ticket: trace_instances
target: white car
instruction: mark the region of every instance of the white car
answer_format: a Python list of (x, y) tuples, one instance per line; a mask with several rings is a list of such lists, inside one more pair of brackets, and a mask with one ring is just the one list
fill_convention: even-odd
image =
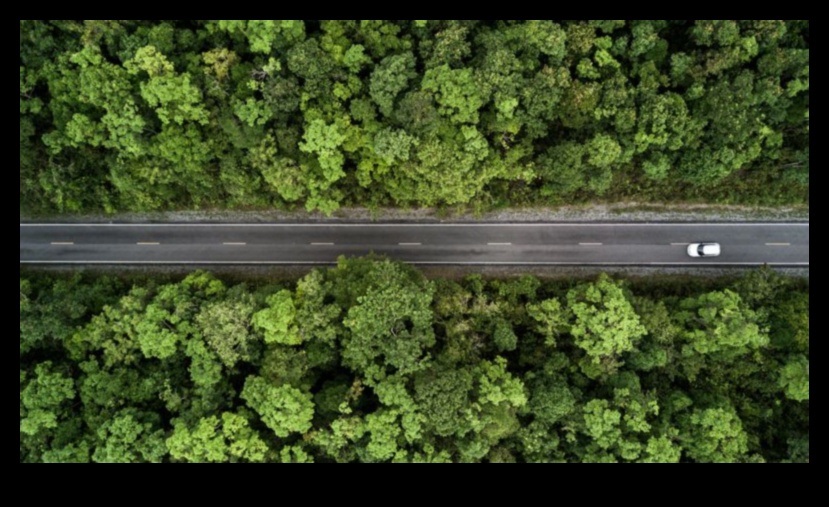
[(687, 248), (687, 254), (692, 257), (715, 257), (720, 255), (721, 252), (720, 243), (690, 243)]

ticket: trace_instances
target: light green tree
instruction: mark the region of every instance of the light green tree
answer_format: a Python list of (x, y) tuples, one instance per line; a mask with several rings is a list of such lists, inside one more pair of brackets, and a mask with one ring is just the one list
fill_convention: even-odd
[(780, 370), (780, 375), (778, 384), (785, 394), (787, 398), (797, 401), (809, 401), (809, 361), (804, 355), (799, 355), (789, 358)]
[(487, 101), (488, 97), (482, 93), (481, 86), (474, 80), (472, 70), (467, 68), (459, 69), (452, 69), (445, 64), (438, 67), (426, 70), (421, 86), (425, 90), (434, 93), (435, 99), (439, 106), (438, 111), (454, 123), (465, 123), (473, 125), (477, 123), (479, 110)]
[(237, 414), (225, 412), (220, 417), (214, 416), (202, 418), (192, 430), (184, 421), (175, 422), (173, 434), (165, 442), (173, 459), (194, 463), (213, 463), (232, 461), (259, 462), (263, 461), (267, 452), (267, 446), (254, 431), (249, 428), (247, 419)]
[(306, 126), (303, 140), (299, 145), (301, 151), (315, 155), (323, 172), (325, 184), (330, 185), (345, 175), (342, 169), (344, 162), (344, 157), (339, 149), (346, 137), (336, 123), (327, 124), (322, 120), (314, 120)]
[(570, 332), (573, 336), (577, 345), (584, 350), (594, 363), (598, 363), (604, 358), (611, 358), (634, 349), (636, 342), (647, 333), (639, 318), (621, 286), (603, 273), (596, 282), (581, 285), (567, 292), (568, 310), (574, 318)]
[(250, 50), (257, 53), (270, 54), (273, 49), (283, 49), (288, 45), (303, 40), (305, 36), (305, 26), (303, 21), (297, 20), (215, 20), (206, 25), (209, 31), (222, 31), (230, 33), (237, 33), (244, 36), (248, 43)]
[(563, 333), (569, 330), (568, 320), (564, 309), (558, 299), (547, 299), (537, 304), (528, 305), (527, 310), (528, 314), (536, 323), (535, 329), (545, 338), (545, 343), (550, 346), (555, 346), (558, 337)]
[(689, 457), (700, 462), (736, 462), (744, 458), (748, 450), (747, 441), (747, 436), (744, 432), (742, 422), (732, 407), (721, 408), (695, 409), (686, 419), (682, 435), (682, 443)]
[(206, 125), (208, 116), (202, 104), (202, 95), (199, 89), (191, 83), (191, 76), (187, 73), (177, 75), (171, 62), (153, 46), (144, 46), (138, 50), (133, 58), (124, 64), (126, 69), (132, 74), (137, 74), (142, 71), (149, 75), (149, 80), (140, 84), (141, 96), (149, 105), (155, 109), (159, 119), (164, 124), (172, 122), (182, 125), (186, 120)]
[(682, 353), (719, 354), (725, 357), (731, 357), (764, 347), (769, 343), (768, 334), (760, 326), (758, 317), (755, 312), (746, 306), (739, 295), (728, 289), (703, 294), (698, 297), (685, 299), (680, 304), (682, 311), (677, 314), (678, 321), (686, 327), (682, 337), (688, 342)]
[(263, 423), (273, 431), (276, 436), (283, 438), (287, 437), (293, 433), (306, 433), (311, 427), (311, 423), (314, 413), (314, 406), (311, 395), (303, 392), (289, 385), (274, 387), (261, 377), (249, 376), (245, 383), (241, 396), (253, 410), (257, 412), (261, 418)]
[(92, 455), (92, 460), (98, 463), (132, 463), (143, 462), (156, 463), (161, 462), (167, 452), (162, 432), (157, 425), (156, 417), (138, 412), (133, 409), (125, 409), (116, 414), (112, 419), (105, 421), (97, 431), (98, 443)]
[(21, 371), (20, 414), (20, 432), (32, 436), (36, 435), (44, 431), (57, 428), (59, 419), (66, 403), (76, 397), (72, 379), (68, 378), (59, 372), (52, 372), (53, 364), (48, 361), (38, 364), (35, 368), (34, 377), (23, 386), (25, 374)]
[(300, 345), (304, 340), (299, 333), (299, 329), (295, 322), (296, 310), (291, 292), (286, 290), (282, 290), (271, 296), (266, 300), (268, 307), (254, 314), (252, 322), (256, 328), (264, 333), (265, 342), (286, 345)]

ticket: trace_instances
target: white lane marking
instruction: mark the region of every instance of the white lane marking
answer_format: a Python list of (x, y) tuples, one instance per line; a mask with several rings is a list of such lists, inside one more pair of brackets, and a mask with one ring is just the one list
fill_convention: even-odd
[(703, 222), (691, 223), (645, 222), (638, 223), (632, 222), (617, 223), (609, 222), (599, 223), (577, 222), (544, 222), (534, 223), (530, 222), (480, 223), (463, 223), (453, 222), (451, 223), (252, 223), (248, 224), (242, 223), (157, 223), (153, 224), (139, 223), (68, 223), (64, 224), (54, 223), (41, 223), (19, 224), (20, 227), (560, 227), (598, 227), (602, 226), (625, 227), (655, 226), (706, 227), (744, 227), (773, 226), (808, 227), (809, 223), (798, 222), (786, 223), (749, 223), (745, 222), (723, 223), (709, 223)]
[(248, 243), (240, 242), (224, 242), (223, 245), (228, 246), (246, 246), (247, 244)]
[(136, 245), (143, 246), (157, 246), (161, 244), (158, 242), (137, 242)]
[(402, 246), (421, 246), (422, 244), (423, 243), (415, 242), (402, 242), (397, 245)]
[(486, 244), (489, 246), (510, 246), (513, 244), (509, 242), (490, 242)]
[(74, 242), (51, 242), (51, 245), (56, 246), (67, 246), (74, 245)]
[(604, 244), (602, 243), (594, 243), (586, 242), (582, 242), (578, 244), (582, 246), (601, 246)]
[(313, 246), (331, 246), (335, 245), (335, 243), (329, 242), (311, 242), (313, 243), (309, 243)]
[(690, 244), (691, 243), (683, 242), (678, 242), (676, 243), (669, 243), (673, 246), (685, 246)]
[[(808, 262), (777, 263), (773, 262), (718, 262), (714, 263), (662, 262), (541, 262), (497, 261), (490, 262), (480, 261), (455, 262), (447, 261), (427, 261), (407, 260), (399, 260), (410, 264), (435, 265), (516, 265), (520, 266), (529, 265), (565, 265), (572, 266), (585, 265), (608, 266), (626, 265), (639, 266), (664, 266), (669, 265), (703, 267), (734, 266), (754, 266), (765, 265), (786, 267), (787, 266), (809, 266)], [(185, 265), (190, 264), (201, 265), (334, 265), (337, 261), (199, 261), (30, 261), (20, 260), (19, 264), (110, 264), (125, 265), (136, 264), (159, 265)]]
[(768, 242), (764, 244), (767, 246), (789, 246), (792, 244), (788, 243), (782, 243), (784, 242), (776, 243), (772, 242)]

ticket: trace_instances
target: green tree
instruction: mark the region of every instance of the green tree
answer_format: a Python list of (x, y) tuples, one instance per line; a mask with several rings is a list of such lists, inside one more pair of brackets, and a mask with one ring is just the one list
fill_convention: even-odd
[(689, 457), (699, 462), (734, 462), (743, 459), (748, 451), (747, 438), (741, 421), (732, 408), (710, 408), (708, 409), (695, 409), (691, 415), (687, 418), (685, 431), (682, 435), (683, 445)]
[(493, 361), (482, 361), (478, 368), (477, 391), (477, 401), (475, 407), (473, 423), (473, 429), (484, 440), (472, 440), (472, 445), (483, 445), (487, 447), (515, 433), (520, 426), (517, 417), (518, 410), (525, 406), (528, 400), (523, 382), (507, 371), (507, 360), (499, 356)]
[(303, 21), (293, 20), (219, 20), (208, 23), (208, 31), (221, 31), (243, 35), (247, 41), (250, 51), (259, 53), (270, 54), (273, 49), (283, 49), (288, 45), (303, 40), (305, 36), (305, 27)]
[(195, 428), (191, 429), (183, 422), (174, 425), (174, 430), (171, 436), (167, 439), (166, 443), (172, 458), (193, 463), (201, 463), (235, 461), (260, 462), (264, 460), (267, 452), (267, 446), (254, 431), (249, 428), (248, 421), (242, 416), (231, 413), (223, 413), (221, 417), (211, 416), (200, 420)]
[(315, 154), (325, 177), (324, 185), (329, 185), (346, 175), (342, 170), (344, 158), (338, 148), (342, 145), (345, 137), (337, 124), (327, 124), (322, 120), (314, 120), (306, 127), (302, 142), (299, 146), (303, 152)]
[(688, 343), (683, 350), (687, 355), (693, 352), (703, 354), (718, 353), (728, 355), (742, 354), (766, 346), (769, 340), (767, 335), (758, 324), (758, 318), (755, 312), (745, 306), (737, 293), (727, 290), (707, 293), (695, 298), (687, 298), (679, 304), (684, 311), (678, 313), (678, 319), (686, 328), (683, 337)]
[(594, 363), (598, 363), (604, 358), (612, 358), (634, 349), (636, 342), (645, 335), (646, 331), (622, 287), (603, 273), (596, 282), (581, 285), (567, 293), (568, 309), (574, 319), (570, 332), (573, 336), (577, 345), (584, 350)]
[(277, 387), (271, 385), (261, 377), (251, 376), (246, 380), (241, 396), (253, 410), (259, 414), (264, 424), (273, 431), (276, 436), (284, 438), (293, 433), (306, 433), (311, 427), (311, 423), (314, 413), (314, 407), (312, 396), (288, 385)]
[(204, 305), (196, 318), (196, 322), (205, 341), (227, 367), (232, 368), (240, 361), (250, 361), (256, 356), (256, 338), (251, 332), (251, 326), (253, 322), (255, 306), (252, 298), (244, 294), (236, 298), (214, 302)]
[(147, 462), (156, 463), (161, 461), (168, 452), (164, 444), (163, 433), (158, 427), (152, 416), (139, 413), (133, 410), (123, 410), (110, 420), (103, 423), (97, 432), (99, 443), (92, 455), (93, 461), (100, 463), (124, 463)]
[(401, 163), (392, 169), (390, 176), (384, 179), (384, 184), (392, 197), (401, 203), (412, 201), (412, 196), (418, 196), (418, 201), (428, 205), (468, 203), (481, 193), (488, 183), (498, 177), (505, 169), (501, 163), (493, 157), (492, 151), (485, 137), (474, 127), (462, 126), (452, 139), (432, 139), (417, 143), (410, 161)]
[(191, 83), (191, 76), (187, 73), (176, 75), (173, 64), (153, 46), (145, 46), (136, 51), (135, 56), (124, 64), (127, 70), (132, 74), (137, 74), (142, 71), (149, 75), (149, 80), (141, 84), (141, 96), (150, 106), (155, 108), (158, 117), (163, 124), (171, 122), (181, 124), (187, 121), (191, 121), (203, 124), (207, 123), (207, 113), (201, 104), (202, 98), (200, 90)]
[(564, 419), (575, 411), (577, 404), (577, 400), (564, 379), (546, 378), (540, 378), (527, 385), (530, 392), (529, 400), (526, 410), (534, 416), (536, 421), (548, 425), (554, 424)]
[(518, 343), (518, 338), (509, 322), (502, 319), (496, 323), (493, 336), (493, 340), (499, 352), (506, 352), (515, 350)]
[(797, 401), (809, 401), (809, 361), (803, 354), (790, 358), (780, 370), (780, 375), (778, 384), (785, 394), (787, 398)]
[(295, 323), (296, 311), (291, 292), (286, 290), (282, 290), (271, 296), (267, 300), (268, 307), (254, 314), (252, 322), (256, 328), (264, 333), (265, 343), (275, 343), (285, 345), (300, 345), (303, 340)]
[(619, 411), (610, 408), (607, 400), (594, 399), (588, 402), (584, 406), (584, 414), (585, 432), (599, 448), (604, 449), (610, 448), (618, 444), (622, 439), (622, 433), (620, 427), (622, 415)]
[(651, 437), (648, 441), (647, 445), (644, 450), (644, 456), (641, 461), (647, 463), (678, 463), (681, 458), (681, 448), (667, 436), (662, 436), (658, 437)]
[[(365, 375), (368, 379), (381, 380), (386, 374), (391, 367), (402, 374), (411, 374), (425, 367), (427, 363), (426, 349), (435, 344), (434, 332), (431, 325), (433, 287), (418, 274), (390, 261), (371, 262), (365, 269), (360, 285), (352, 288), (356, 294), (356, 304), (350, 307), (343, 322), (349, 333), (342, 343), (343, 363)], [(352, 269), (353, 261), (340, 260), (339, 270)]]
[(369, 94), (384, 116), (391, 116), (395, 100), (400, 93), (406, 89), (410, 80), (417, 75), (414, 71), (415, 63), (414, 55), (410, 52), (406, 52), (399, 54), (385, 57), (375, 68), (371, 75), (369, 83)]
[(437, 435), (442, 437), (453, 435), (462, 437), (472, 429), (468, 419), (471, 410), (470, 401), (470, 395), (473, 385), (473, 378), (470, 372), (460, 369), (438, 370), (433, 368), (415, 375), (415, 399), (420, 410), (425, 417), (426, 424)]
[(472, 69), (452, 69), (445, 64), (438, 67), (426, 70), (421, 86), (423, 90), (432, 92), (438, 105), (438, 111), (452, 122), (474, 124), (478, 123), (478, 111), (487, 101), (488, 97), (481, 92), (481, 87), (474, 81)]
[(58, 428), (58, 421), (67, 402), (75, 398), (75, 391), (72, 379), (65, 376), (58, 372), (51, 372), (53, 364), (47, 361), (36, 366), (34, 372), (34, 377), (23, 386), (25, 374), (21, 371), (20, 414), (20, 432), (32, 436), (36, 435), (46, 430), (53, 430)]
[(545, 343), (550, 346), (555, 346), (557, 337), (569, 330), (566, 313), (558, 299), (548, 299), (537, 304), (529, 305), (527, 308), (528, 315), (536, 322), (536, 331), (545, 338)]

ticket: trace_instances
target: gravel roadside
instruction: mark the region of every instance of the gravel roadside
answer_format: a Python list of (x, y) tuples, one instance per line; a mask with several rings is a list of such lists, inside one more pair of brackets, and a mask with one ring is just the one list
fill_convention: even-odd
[(363, 208), (342, 208), (329, 217), (319, 213), (310, 213), (303, 211), (236, 211), (216, 210), (140, 213), (34, 216), (20, 215), (20, 223), (37, 222), (72, 223), (211, 222), (256, 223), (279, 222), (313, 222), (336, 223), (361, 222), (403, 222), (426, 223), (455, 222), (582, 222), (595, 221), (620, 222), (641, 221), (680, 222), (809, 221), (809, 207), (773, 208), (690, 204), (686, 205), (661, 205), (629, 203), (587, 205), (550, 208), (505, 209), (476, 214), (467, 211), (430, 208), (410, 209), (386, 208), (375, 210)]
[[(758, 267), (710, 267), (582, 266), (445, 266), (414, 266), (430, 279), (460, 279), (476, 273), (487, 279), (507, 279), (529, 274), (542, 279), (573, 279), (586, 280), (593, 279), (601, 273), (607, 273), (619, 278), (629, 279), (655, 277), (673, 278), (696, 277), (714, 279), (739, 277), (744, 273)], [(21, 274), (27, 271), (46, 272), (61, 274), (80, 272), (96, 275), (159, 275), (184, 276), (196, 270), (208, 271), (224, 277), (241, 280), (252, 279), (286, 282), (297, 280), (313, 270), (324, 266), (297, 265), (255, 266), (231, 266), (225, 265), (189, 267), (176, 265), (164, 266), (156, 265), (152, 266), (98, 265), (91, 266), (27, 265), (21, 267)], [(785, 268), (775, 267), (774, 270), (785, 276), (809, 280), (809, 268)]]

